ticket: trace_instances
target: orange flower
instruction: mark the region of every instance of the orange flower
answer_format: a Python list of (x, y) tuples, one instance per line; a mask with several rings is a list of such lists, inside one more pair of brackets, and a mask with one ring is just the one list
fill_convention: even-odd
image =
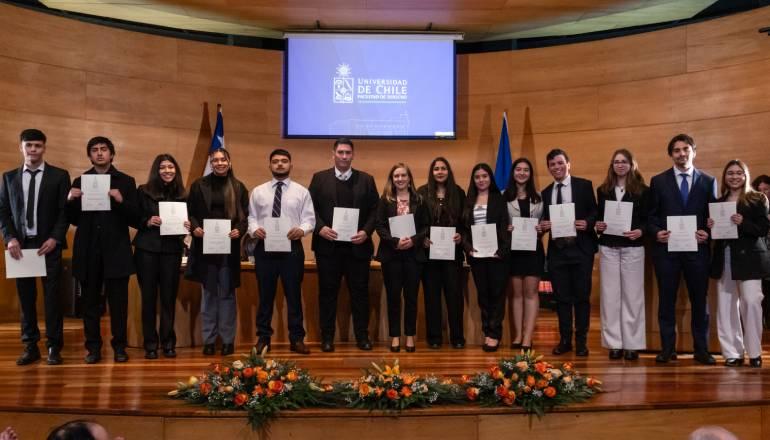
[(362, 397), (368, 396), (371, 392), (372, 391), (368, 384), (366, 383), (361, 383), (359, 387), (359, 395)]
[(563, 364), (562, 368), (566, 371), (572, 371), (573, 369), (573, 365), (571, 362), (567, 362)]
[(547, 371), (547, 365), (543, 362), (536, 362), (535, 365), (535, 369), (538, 373), (543, 374)]
[(516, 395), (514, 391), (510, 390), (502, 399), (503, 403), (509, 406), (511, 406), (515, 403)]
[(212, 384), (208, 382), (204, 382), (200, 384), (200, 391), (201, 395), (206, 396), (211, 392), (212, 388)]
[(470, 387), (466, 389), (466, 394), (467, 398), (471, 401), (476, 401), (478, 397), (479, 393), (479, 389), (476, 387)]
[(252, 395), (256, 396), (260, 396), (265, 394), (265, 390), (264, 389), (261, 385), (257, 385), (254, 389), (252, 393)]
[(216, 363), (214, 364), (212, 364), (212, 371), (217, 374), (220, 374), (221, 372), (221, 368), (220, 364)]
[(586, 383), (588, 386), (593, 388), (594, 387), (602, 384), (602, 382), (598, 380), (591, 377), (588, 377), (586, 381)]
[(236, 394), (233, 401), (236, 406), (241, 406), (245, 404), (248, 400), (248, 395), (244, 393), (240, 393)]
[(257, 371), (257, 380), (259, 383), (263, 383), (263, 384), (267, 382), (269, 377), (267, 371), (259, 369)]
[(539, 379), (541, 380), (537, 380), (536, 384), (536, 388), (538, 389), (542, 389), (548, 386), (548, 381), (543, 379)]
[(494, 366), (490, 368), (490, 373), (493, 379), (503, 379), (504, 375), (504, 374), (501, 369), (497, 366)]
[(249, 378), (253, 376), (254, 376), (254, 369), (250, 367), (248, 367), (243, 370), (243, 377), (245, 378)]
[(298, 380), (298, 375), (296, 371), (292, 370), (287, 373), (286, 378), (289, 382), (294, 382)]
[(512, 381), (518, 381), (519, 377), (517, 373), (512, 373), (510, 379)]
[(407, 398), (411, 396), (412, 394), (412, 390), (407, 386), (403, 386), (401, 389), (400, 393), (403, 397)]
[(333, 386), (330, 384), (324, 384), (322, 387), (323, 391), (325, 392), (329, 392), (333, 391)]
[(222, 370), (222, 374), (225, 375), (226, 375), (230, 374), (230, 370), (231, 371), (229, 367), (224, 367)]
[(527, 394), (531, 392), (531, 387), (527, 386), (523, 387), (523, 389), (524, 393), (528, 393)]
[(280, 380), (272, 380), (268, 382), (268, 390), (274, 393), (280, 393), (283, 389), (284, 385), (282, 381)]
[(551, 386), (549, 386), (545, 388), (543, 392), (545, 396), (549, 398), (553, 398), (556, 394), (557, 392), (555, 388)]
[(530, 387), (534, 387), (536, 383), (534, 376), (529, 375), (531, 376), (527, 376), (526, 381), (526, 385)]
[(377, 397), (381, 397), (382, 393), (383, 395), (384, 389), (381, 387), (376, 387), (375, 389), (375, 393)]
[(399, 397), (398, 392), (394, 389), (391, 388), (387, 390), (386, 395), (388, 399), (393, 400), (397, 400)]
[(508, 389), (501, 385), (496, 388), (496, 393), (499, 397), (503, 398), (507, 396), (508, 394)]
[(402, 380), (405, 385), (410, 385), (415, 381), (416, 377), (410, 374), (406, 373), (402, 375)]
[(470, 380), (470, 376), (466, 374), (464, 374), (460, 376), (460, 380), (459, 382), (462, 386)]

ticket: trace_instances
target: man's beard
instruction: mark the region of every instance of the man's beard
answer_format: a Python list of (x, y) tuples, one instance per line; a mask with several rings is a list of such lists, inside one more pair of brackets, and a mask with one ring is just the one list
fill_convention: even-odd
[(273, 171), (272, 174), (273, 177), (279, 179), (281, 179), (289, 176), (290, 171), (286, 170), (288, 171), (286, 171), (282, 173)]

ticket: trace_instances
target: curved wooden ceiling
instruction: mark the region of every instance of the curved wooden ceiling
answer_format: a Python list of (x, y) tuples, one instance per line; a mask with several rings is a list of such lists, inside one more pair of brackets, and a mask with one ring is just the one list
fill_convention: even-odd
[(466, 41), (568, 35), (690, 18), (716, 1), (714, 0), (316, 0), (40, 0), (44, 4), (51, 8), (168, 27), (240, 35), (279, 37), (286, 31), (315, 28), (319, 24), (322, 29), (363, 30), (455, 31), (464, 33)]

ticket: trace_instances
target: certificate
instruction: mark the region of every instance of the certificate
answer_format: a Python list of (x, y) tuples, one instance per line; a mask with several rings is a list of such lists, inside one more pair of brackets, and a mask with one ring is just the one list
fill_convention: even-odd
[(338, 234), (337, 241), (352, 241), (352, 237), (358, 233), (358, 225), (359, 209), (355, 208), (347, 208), (335, 207), (333, 214), (332, 229)]
[(511, 241), (511, 250), (516, 250), (535, 251), (537, 248), (537, 232), (535, 228), (538, 223), (538, 219), (525, 217), (512, 217), (511, 220), (513, 227)]
[(416, 228), (413, 214), (407, 214), (396, 216), (389, 218), (390, 235), (395, 238), (407, 238), (416, 235)]
[(438, 227), (432, 226), (430, 229), (430, 236), (431, 244), (429, 250), (429, 260), (455, 260), (455, 244), (453, 240), (456, 230), (454, 227)]
[(723, 202), (719, 203), (709, 203), (709, 214), (715, 223), (711, 229), (711, 237), (714, 239), (734, 239), (738, 238), (737, 224), (733, 223), (730, 217), (736, 213), (736, 202)]
[(266, 233), (266, 237), (264, 241), (265, 251), (268, 252), (291, 252), (291, 243), (287, 235), (292, 226), (291, 220), (287, 217), (267, 217), (262, 220), (263, 227)]
[(697, 239), (695, 234), (697, 229), (697, 223), (696, 216), (692, 215), (688, 216), (667, 216), (667, 229), (670, 233), (668, 241), (668, 252), (692, 252), (698, 250)]
[(608, 200), (605, 202), (604, 221), (607, 225), (607, 227), (603, 234), (619, 236), (623, 236), (623, 233), (631, 230), (633, 207), (633, 202), (613, 201)]
[(574, 203), (566, 203), (562, 204), (555, 204), (550, 206), (551, 236), (553, 238), (572, 237), (576, 237), (575, 218), (575, 207)]
[(110, 188), (111, 176), (108, 174), (86, 174), (81, 176), (81, 189), (82, 193), (81, 200), (82, 211), (111, 211), (109, 194)]
[(159, 215), (161, 219), (160, 231), (160, 235), (185, 235), (189, 232), (184, 227), (184, 222), (187, 221), (187, 205), (183, 202), (163, 202), (162, 200), (159, 204)]
[(231, 221), (227, 219), (203, 219), (203, 226), (204, 231), (203, 240), (203, 254), (230, 254), (231, 250), (231, 240), (229, 236), (231, 229)]
[(471, 228), (473, 247), (475, 250), (474, 257), (481, 258), (494, 257), (498, 249), (496, 224), (492, 223), (493, 224), (472, 225)]
[(44, 255), (37, 255), (38, 249), (22, 249), (22, 258), (15, 260), (7, 249), (5, 252), (6, 278), (15, 278), (38, 277), (47, 275)]

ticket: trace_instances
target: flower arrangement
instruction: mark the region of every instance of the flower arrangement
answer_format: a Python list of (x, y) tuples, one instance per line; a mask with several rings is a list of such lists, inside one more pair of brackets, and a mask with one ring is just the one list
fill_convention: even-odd
[(177, 389), (168, 393), (171, 397), (185, 400), (192, 403), (207, 405), (212, 410), (226, 409), (247, 411), (250, 424), (255, 428), (263, 428), (282, 410), (324, 405), (323, 394), (331, 389), (328, 385), (325, 391), (308, 373), (289, 362), (265, 359), (253, 349), (251, 355), (245, 359), (226, 364), (214, 363), (200, 376), (191, 376), (187, 382), (178, 382)]
[(365, 369), (363, 374), (358, 380), (334, 383), (334, 395), (348, 407), (374, 410), (397, 411), (414, 407), (427, 407), (433, 404), (455, 402), (461, 401), (462, 389), (450, 379), (440, 379), (435, 376), (420, 377), (414, 374), (401, 372), (397, 359), (392, 366), (383, 363), (382, 366), (372, 361), (372, 368)]
[(584, 377), (575, 370), (570, 362), (565, 363), (558, 367), (544, 361), (541, 356), (535, 357), (534, 352), (524, 352), (511, 358), (502, 359), (486, 371), (472, 376), (463, 375), (461, 379), (467, 400), (490, 406), (502, 405), (507, 406), (519, 405), (529, 413), (534, 413), (541, 417), (547, 410), (557, 406), (586, 401), (596, 393), (601, 391), (601, 382), (591, 377)]

